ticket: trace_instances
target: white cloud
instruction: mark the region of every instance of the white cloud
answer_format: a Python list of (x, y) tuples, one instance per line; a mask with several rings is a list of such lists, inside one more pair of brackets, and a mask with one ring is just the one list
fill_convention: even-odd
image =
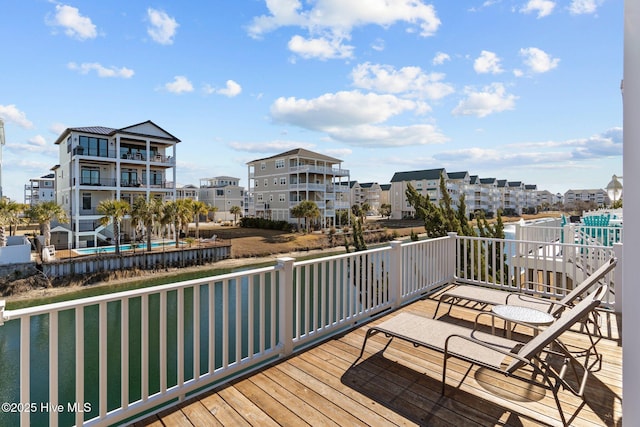
[(184, 76), (175, 76), (173, 81), (165, 84), (164, 86), (165, 90), (170, 91), (168, 92), (179, 94), (187, 92), (191, 92), (194, 90), (191, 82)]
[(12, 105), (0, 105), (0, 117), (7, 123), (13, 123), (23, 128), (28, 129), (33, 127), (33, 123), (27, 119), (26, 114), (18, 109), (15, 105), (11, 104)]
[(477, 73), (482, 74), (490, 73), (493, 74), (498, 74), (504, 71), (503, 70), (500, 65), (500, 60), (495, 53), (488, 51), (483, 50), (478, 58), (474, 62), (474, 69)]
[(52, 19), (47, 19), (47, 24), (56, 27), (62, 27), (67, 36), (81, 40), (90, 39), (97, 37), (97, 31), (96, 27), (92, 22), (90, 18), (81, 15), (78, 8), (66, 5), (60, 5), (60, 4), (55, 7), (56, 11)]
[(146, 30), (152, 39), (158, 43), (165, 45), (169, 45), (173, 43), (173, 39), (179, 26), (177, 22), (174, 18), (169, 16), (166, 12), (150, 8), (148, 8), (147, 13), (150, 25)]
[(327, 130), (336, 128), (383, 122), (391, 117), (416, 108), (417, 104), (413, 101), (400, 99), (392, 95), (379, 95), (371, 93), (365, 94), (358, 91), (344, 91), (336, 93), (329, 93), (314, 99), (279, 98), (271, 105), (271, 116), (276, 122), (287, 123), (313, 130)]
[[(420, 0), (369, 0), (365, 2), (358, 0), (319, 0), (304, 3), (299, 0), (267, 0), (266, 4), (270, 14), (255, 17), (248, 29), (250, 36), (256, 38), (282, 27), (291, 26), (299, 27), (308, 30), (310, 38), (298, 36), (289, 43), (291, 48), (297, 48), (309, 55), (304, 57), (342, 58), (351, 50), (351, 46), (343, 46), (341, 42), (336, 44), (338, 40), (350, 38), (350, 33), (353, 28), (369, 25), (378, 25), (386, 28), (399, 22), (418, 26), (421, 36), (425, 37), (434, 35), (441, 23), (433, 6), (425, 4)], [(311, 55), (312, 52), (335, 52), (332, 56)], [(320, 46), (313, 46), (314, 42)], [(320, 33), (322, 38), (317, 37)]]
[(522, 13), (526, 13), (537, 12), (537, 17), (540, 18), (550, 15), (557, 4), (553, 1), (547, 0), (529, 0), (526, 5), (521, 8), (520, 11)]
[(428, 124), (419, 124), (421, 125), (399, 126), (382, 126), (364, 125), (334, 129), (328, 132), (332, 138), (355, 146), (372, 147), (395, 147), (443, 143), (449, 140), (438, 130), (436, 126)]
[(440, 99), (454, 92), (453, 86), (442, 81), (446, 75), (439, 73), (433, 73), (427, 74), (419, 67), (404, 67), (397, 70), (392, 66), (367, 63), (363, 63), (355, 67), (352, 71), (351, 76), (353, 80), (353, 84), (357, 87), (378, 92), (383, 92), (395, 94), (406, 94), (410, 96), (425, 97), (432, 99)]
[(433, 66), (434, 65), (442, 65), (445, 61), (449, 61), (451, 57), (447, 54), (442, 52), (437, 52), (435, 56), (432, 61)]
[(475, 91), (470, 88), (465, 88), (466, 98), (459, 102), (452, 112), (455, 115), (473, 115), (479, 117), (485, 117), (494, 113), (515, 109), (515, 101), (518, 97), (514, 95), (506, 93), (506, 90), (501, 83), (495, 83), (486, 87), (481, 91)]
[(242, 92), (242, 88), (239, 84), (232, 80), (227, 80), (226, 85), (227, 86), (223, 89), (218, 90), (218, 94), (219, 93), (228, 97), (234, 97), (238, 95)]
[(533, 73), (542, 73), (547, 72), (557, 67), (560, 60), (557, 58), (553, 58), (548, 54), (542, 50), (534, 47), (520, 49), (520, 55), (524, 58), (523, 61)]
[(274, 140), (276, 141), (260, 142), (251, 143), (235, 141), (228, 144), (228, 146), (237, 151), (264, 153), (277, 152), (282, 152), (291, 150), (297, 148), (314, 149), (315, 145), (307, 142)]
[(53, 134), (57, 136), (58, 136), (64, 132), (67, 128), (67, 126), (63, 124), (59, 123), (54, 123), (49, 127), (49, 131)]
[(382, 39), (378, 38), (371, 44), (371, 48), (377, 51), (383, 51), (385, 48), (385, 41)]
[(202, 89), (204, 93), (208, 95), (213, 94), (218, 94), (226, 96), (230, 98), (239, 95), (242, 91), (242, 87), (236, 82), (232, 80), (227, 80), (225, 88), (218, 89), (214, 87), (209, 84), (205, 84)]
[(354, 46), (342, 44), (342, 38), (333, 36), (329, 38), (324, 37), (307, 39), (299, 35), (294, 35), (288, 43), (288, 49), (305, 59), (316, 58), (322, 60), (341, 58), (352, 58)]
[(53, 18), (47, 17), (46, 21), (49, 26), (56, 27), (63, 27), (65, 35), (79, 40), (83, 40), (96, 38), (98, 32), (91, 19), (81, 15), (79, 9), (74, 7), (61, 4), (57, 4)]
[(603, 0), (572, 0), (568, 8), (571, 14), (577, 15), (582, 14), (592, 14), (596, 12), (598, 7), (603, 3)]
[(44, 137), (40, 135), (36, 135), (28, 140), (26, 144), (16, 144), (15, 147), (18, 152), (22, 150), (34, 153), (39, 153), (54, 154), (58, 152), (58, 147), (52, 144), (48, 143)]
[(276, 122), (289, 124), (316, 131), (325, 132), (329, 137), (352, 145), (367, 146), (401, 146), (445, 142), (446, 138), (434, 125), (424, 124), (408, 126), (378, 126), (382, 123), (393, 117), (408, 111), (419, 112), (423, 107), (422, 103), (402, 99), (392, 95), (364, 94), (358, 91), (332, 93), (326, 94), (314, 99), (278, 98), (271, 106), (271, 116)]
[(87, 74), (91, 71), (96, 71), (99, 77), (117, 77), (126, 79), (131, 78), (135, 74), (134, 71), (125, 67), (119, 68), (113, 66), (108, 68), (103, 66), (98, 63), (88, 63), (76, 64), (75, 62), (71, 62), (67, 65), (70, 70), (77, 71), (82, 74)]

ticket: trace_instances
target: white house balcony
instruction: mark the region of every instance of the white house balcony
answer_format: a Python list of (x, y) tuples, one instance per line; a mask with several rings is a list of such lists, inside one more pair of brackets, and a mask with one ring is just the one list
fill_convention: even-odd
[[(561, 404), (573, 425), (621, 425), (621, 351), (616, 313), (611, 309), (619, 305), (622, 248), (552, 242), (470, 238), (452, 234), (446, 237), (406, 243), (396, 242), (381, 248), (302, 261), (282, 257), (277, 265), (183, 282), (24, 309), (7, 310), (0, 304), (0, 343), (6, 343), (1, 358), (6, 370), (0, 389), (4, 401), (34, 405), (33, 409), (0, 412), (0, 425), (106, 425), (162, 422), (170, 426), (171, 414), (198, 425), (250, 420), (254, 423), (365, 425), (407, 424), (440, 425), (558, 424), (552, 393), (455, 362), (446, 381), (448, 392), (440, 396), (442, 354), (376, 336), (361, 361), (355, 364), (367, 329), (391, 313), (403, 309), (431, 318), (435, 312), (434, 295), (454, 282), (510, 290), (526, 289), (548, 299), (567, 292), (584, 271), (590, 271), (617, 255), (619, 266), (605, 278), (613, 290), (606, 296), (599, 317), (605, 337), (596, 344), (603, 357), (602, 368), (591, 371), (584, 400), (561, 389)], [(437, 318), (444, 322), (458, 316), (465, 325), (473, 324), (478, 311), (465, 306)], [(579, 331), (569, 331), (571, 345), (589, 347), (587, 336)], [(556, 290), (530, 283), (529, 277), (553, 278)], [(530, 334), (530, 328), (517, 328), (514, 334)]]
[(290, 173), (315, 173), (332, 176), (349, 176), (349, 170), (337, 168), (328, 167), (313, 165), (305, 164), (307, 165), (302, 165), (290, 167), (289, 170)]
[(319, 183), (289, 183), (289, 191), (313, 191), (326, 192), (326, 185)]

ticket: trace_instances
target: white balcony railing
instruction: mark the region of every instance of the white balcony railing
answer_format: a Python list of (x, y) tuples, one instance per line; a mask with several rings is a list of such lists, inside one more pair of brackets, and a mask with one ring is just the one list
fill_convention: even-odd
[[(24, 309), (6, 311), (0, 302), (0, 343), (6, 343), (1, 357), (4, 366), (9, 366), (0, 385), (0, 393), (5, 401), (33, 404), (35, 410), (0, 414), (0, 425), (107, 425), (132, 422), (176, 400), (183, 400), (205, 389), (220, 385), (276, 359), (287, 356), (331, 335), (340, 333), (356, 324), (419, 298), (439, 286), (456, 281), (512, 289), (528, 286), (525, 279), (531, 276), (552, 277), (567, 289), (569, 282), (559, 276), (578, 278), (595, 269), (611, 255), (612, 248), (462, 237), (452, 234), (447, 237), (406, 243), (395, 242), (381, 248), (298, 262), (291, 258), (281, 258), (276, 266)], [(59, 411), (44, 410), (42, 405), (63, 409)], [(537, 287), (539, 293), (550, 293), (545, 287)]]

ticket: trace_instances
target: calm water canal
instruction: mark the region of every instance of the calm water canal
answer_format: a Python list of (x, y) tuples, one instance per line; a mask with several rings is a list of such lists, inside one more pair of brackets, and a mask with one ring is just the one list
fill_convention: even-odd
[[(59, 426), (69, 426), (75, 424), (74, 404), (86, 410), (85, 419), (90, 419), (98, 415), (99, 353), (99, 309), (97, 305), (84, 308), (84, 368), (85, 396), (79, 403), (75, 396), (75, 334), (76, 324), (74, 310), (60, 311), (58, 320), (59, 360), (59, 403), (63, 405), (59, 417)], [(223, 362), (222, 352), (223, 298), (222, 283), (216, 283), (213, 288), (215, 304), (214, 313), (216, 332), (210, 335), (208, 328), (210, 312), (208, 305), (210, 287), (186, 288), (184, 294), (184, 363), (185, 381), (193, 378), (193, 348), (194, 330), (192, 321), (194, 312), (193, 292), (200, 292), (200, 374), (209, 371), (208, 339), (215, 339), (215, 368), (221, 367)], [(167, 295), (167, 307), (161, 311), (159, 294), (149, 295), (149, 361), (149, 395), (160, 390), (160, 316), (165, 316), (167, 324), (167, 387), (177, 384), (177, 291), (169, 291)], [(31, 411), (31, 426), (48, 426), (49, 382), (49, 315), (40, 315), (31, 319), (30, 363), (31, 367), (30, 396), (28, 407)], [(14, 404), (12, 409), (5, 405), (0, 413), (0, 426), (19, 426), (19, 413), (15, 410), (20, 402), (20, 320), (11, 320), (0, 327), (0, 402)], [(121, 302), (112, 302), (107, 305), (107, 343), (108, 411), (121, 406)], [(129, 299), (129, 401), (133, 402), (141, 398), (141, 296)], [(234, 281), (229, 285), (227, 302), (229, 313), (228, 334), (230, 338), (228, 360), (233, 361), (236, 357), (235, 336), (242, 336), (242, 357), (247, 356), (248, 347), (248, 278), (241, 282), (241, 302), (235, 303), (236, 286)], [(255, 321), (253, 348), (259, 349), (259, 335), (271, 336), (271, 324)], [(265, 285), (265, 306), (262, 313), (266, 319), (270, 318), (271, 300), (277, 297), (269, 282)], [(260, 315), (259, 303), (253, 301), (254, 318), (258, 319)], [(241, 325), (235, 325), (236, 310), (241, 310)], [(254, 284), (254, 298), (257, 302), (259, 293), (258, 284)]]

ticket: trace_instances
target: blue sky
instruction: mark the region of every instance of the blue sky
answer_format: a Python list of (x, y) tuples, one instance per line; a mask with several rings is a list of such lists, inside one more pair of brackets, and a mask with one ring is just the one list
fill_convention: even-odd
[(2, 180), (4, 194), (21, 203), (28, 179), (47, 174), (59, 159), (55, 140), (66, 127), (99, 126), (119, 128), (151, 120), (183, 141), (178, 145), (178, 184), (198, 184), (201, 178), (223, 175), (238, 176), (247, 187), (247, 162), (300, 147), (339, 158), (355, 181), (388, 183), (395, 172), (439, 168), (533, 184), (553, 192), (584, 188), (604, 188), (613, 174), (622, 175), (622, 118), (623, 0), (434, 0), (245, 0), (184, 2), (164, 1), (61, 2), (40, 0), (4, 0), (1, 5), (0, 116), (5, 122), (6, 144), (3, 148)]

